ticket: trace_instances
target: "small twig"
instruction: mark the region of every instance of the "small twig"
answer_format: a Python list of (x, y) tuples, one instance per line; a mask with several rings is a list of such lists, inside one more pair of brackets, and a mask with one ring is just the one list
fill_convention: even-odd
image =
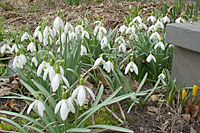
[[(92, 124), (95, 125), (95, 121), (94, 112), (91, 117), (92, 119)], [(91, 103), (92, 105), (92, 100)]]
[[(92, 70), (93, 70), (93, 67), (92, 67), (81, 76), (84, 77)], [(79, 78), (75, 83), (74, 81), (74, 84), (69, 87), (72, 88), (79, 82)]]
[(137, 106), (135, 106), (135, 113), (141, 117), (143, 119), (145, 118), (140, 114), (137, 112)]

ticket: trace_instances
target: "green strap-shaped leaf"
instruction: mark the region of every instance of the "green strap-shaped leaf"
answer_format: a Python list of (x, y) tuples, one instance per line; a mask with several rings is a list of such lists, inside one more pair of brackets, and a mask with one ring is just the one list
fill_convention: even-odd
[(66, 131), (67, 132), (73, 132), (71, 133), (75, 132), (79, 132), (78, 133), (82, 132), (86, 133), (84, 132), (91, 132), (91, 130), (86, 128), (72, 128)]

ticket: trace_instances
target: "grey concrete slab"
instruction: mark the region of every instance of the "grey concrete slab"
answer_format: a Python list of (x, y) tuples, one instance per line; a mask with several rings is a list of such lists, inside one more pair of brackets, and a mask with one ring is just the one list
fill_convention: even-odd
[(196, 52), (183, 48), (175, 46), (174, 49), (173, 57), (172, 70), (172, 79), (176, 79), (179, 86), (182, 87), (189, 86), (193, 86), (194, 84), (198, 84), (196, 85), (200, 86), (200, 53)]
[(200, 52), (200, 21), (189, 24), (191, 23), (178, 23), (168, 24), (166, 28), (166, 42), (172, 44), (174, 44), (176, 46), (180, 46), (180, 47), (188, 49), (196, 52)]

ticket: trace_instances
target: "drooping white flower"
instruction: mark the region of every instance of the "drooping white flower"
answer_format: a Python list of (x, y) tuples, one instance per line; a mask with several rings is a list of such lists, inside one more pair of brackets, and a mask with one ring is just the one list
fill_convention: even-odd
[(158, 78), (162, 78), (164, 81), (165, 77), (165, 74), (162, 72), (158, 77)]
[(22, 43), (23, 41), (29, 39), (30, 41), (32, 37), (26, 32), (22, 35), (21, 40)]
[(60, 108), (60, 114), (61, 118), (63, 121), (66, 120), (67, 116), (68, 116), (69, 112), (75, 113), (75, 109), (72, 102), (73, 102), (73, 100), (70, 96), (68, 99), (64, 98), (56, 104), (55, 111), (55, 115), (59, 110)]
[(105, 62), (102, 57), (102, 55), (98, 58), (97, 58), (93, 66), (93, 69), (97, 68), (97, 66), (98, 66), (102, 63), (104, 66)]
[(104, 49), (107, 45), (109, 49), (110, 47), (110, 42), (109, 44), (108, 40), (106, 36), (104, 36), (103, 39), (102, 38), (100, 45), (101, 43), (101, 49)]
[(136, 22), (140, 24), (141, 22), (142, 24), (142, 20), (140, 16), (136, 16), (138, 17), (133, 18), (132, 22), (135, 23)]
[(4, 40), (4, 44), (1, 48), (0, 51), (1, 49), (1, 53), (2, 55), (5, 51), (6, 52), (10, 53), (12, 49), (11, 50), (10, 43), (8, 40)]
[(49, 63), (44, 60), (39, 66), (37, 70), (37, 76), (39, 77), (43, 69), (45, 69), (49, 67)]
[(155, 39), (156, 39), (160, 41), (161, 39), (161, 38), (158, 32), (154, 32), (150, 37), (150, 40)]
[(44, 70), (43, 80), (46, 80), (47, 74), (49, 74), (49, 78), (51, 82), (56, 73), (53, 67), (53, 60), (51, 59), (49, 64), (50, 64), (48, 68)]
[(163, 23), (170, 23), (170, 20), (168, 16), (166, 16), (161, 19)]
[(97, 40), (101, 41), (106, 34), (107, 34), (107, 30), (102, 26), (100, 26), (99, 29), (99, 31), (97, 35)]
[(125, 41), (123, 37), (121, 36), (120, 36), (115, 39), (115, 43), (119, 43), (120, 44), (125, 43)]
[(18, 55), (18, 52), (13, 61), (13, 67), (14, 69), (17, 68), (23, 69), (23, 66), (27, 63), (27, 59), (26, 59), (25, 55), (22, 54)]
[(41, 30), (40, 32), (41, 26), (39, 26), (35, 29), (34, 34), (35, 39), (37, 36), (39, 40), (39, 42), (42, 42), (43, 38)]
[(125, 74), (129, 73), (128, 72), (128, 71), (133, 72), (134, 71), (137, 76), (138, 74), (138, 69), (137, 65), (133, 62), (133, 58), (131, 58), (131, 62), (126, 66), (125, 70)]
[(61, 35), (61, 43), (64, 45), (66, 41), (66, 33), (64, 31)]
[(27, 47), (27, 51), (35, 52), (36, 51), (36, 47), (34, 43), (32, 42), (31, 41)]
[(77, 25), (75, 28), (75, 32), (77, 35), (81, 34), (84, 30), (83, 26), (81, 25)]
[(119, 28), (119, 30), (122, 34), (126, 32), (127, 28), (127, 26), (123, 25)]
[(86, 89), (88, 93), (89, 93), (93, 100), (95, 100), (95, 96), (91, 89), (83, 85), (83, 78), (80, 79), (80, 85), (72, 92), (72, 96), (73, 100), (77, 95), (77, 100), (79, 105), (82, 106), (83, 106), (84, 103), (86, 99)]
[(147, 62), (150, 63), (152, 59), (156, 64), (156, 58), (150, 53), (148, 57), (146, 59)]
[(155, 25), (151, 25), (148, 30), (147, 33), (150, 34), (150, 33), (155, 32)]
[(152, 23), (156, 22), (156, 18), (153, 16), (149, 16), (147, 19), (147, 21), (151, 21)]
[(147, 30), (147, 26), (143, 23), (140, 23), (139, 26), (140, 29), (144, 29)]
[[(13, 52), (17, 53), (19, 50), (17, 46), (17, 44), (14, 44), (11, 49), (11, 52)], [(21, 47), (19, 46), (18, 44), (19, 48)]]
[(88, 32), (84, 30), (81, 35), (82, 40), (85, 36), (88, 40), (90, 37)]
[(154, 30), (160, 29), (164, 29), (164, 25), (163, 24), (159, 19), (156, 23), (154, 28), (156, 29)]
[(64, 27), (64, 24), (62, 20), (58, 15), (54, 21), (53, 26), (53, 28), (57, 31), (59, 31), (59, 29)]
[(177, 23), (185, 23), (185, 20), (181, 17), (178, 18), (174, 21)]
[(119, 46), (119, 52), (124, 52), (125, 54), (126, 50), (126, 45), (125, 44), (127, 43), (121, 43)]
[(164, 47), (163, 41), (162, 43), (161, 41), (157, 43), (154, 47), (154, 49), (157, 49), (159, 47), (163, 50), (165, 50), (165, 45)]
[(87, 50), (85, 46), (83, 45), (81, 45), (81, 50), (80, 54), (81, 56), (85, 54), (87, 54)]
[(127, 28), (126, 33), (127, 34), (135, 34), (135, 26), (134, 25), (132, 26)]
[(47, 46), (48, 44), (48, 42), (51, 46), (53, 42), (51, 37), (49, 36), (48, 38), (44, 38), (43, 41), (44, 46)]
[(63, 74), (61, 74), (60, 66), (59, 68), (58, 66), (56, 69), (56, 73), (53, 77), (51, 81), (51, 86), (54, 93), (58, 88), (60, 84), (60, 81), (63, 81), (67, 87), (69, 87), (69, 83), (67, 79), (65, 78)]
[(33, 57), (31, 61), (33, 62), (36, 67), (38, 66), (38, 62), (36, 58), (37, 57)]
[(48, 26), (46, 26), (43, 32), (43, 35), (44, 39), (48, 39), (48, 38), (51, 34), (51, 37), (54, 37), (54, 34), (52, 29)]
[(78, 37), (76, 33), (74, 32), (70, 32), (69, 30), (68, 34), (70, 42), (71, 41), (74, 39), (77, 40)]
[(67, 21), (64, 28), (64, 32), (66, 33), (70, 32), (68, 31), (74, 32), (74, 28), (72, 24), (68, 22)]
[(43, 103), (37, 99), (32, 103), (30, 104), (28, 109), (27, 110), (27, 114), (29, 114), (33, 107), (37, 107), (38, 113), (41, 117), (43, 117), (43, 113), (45, 109), (45, 107)]
[(105, 63), (103, 68), (108, 72), (106, 73), (110, 73), (112, 69), (113, 72), (114, 70), (114, 66), (110, 60), (109, 60), (106, 62)]

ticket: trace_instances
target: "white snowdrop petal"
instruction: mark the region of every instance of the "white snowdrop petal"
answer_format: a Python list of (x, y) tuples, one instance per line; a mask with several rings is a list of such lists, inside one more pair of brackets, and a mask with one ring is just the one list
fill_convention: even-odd
[(45, 109), (44, 104), (40, 101), (38, 101), (38, 111), (39, 115), (43, 117), (43, 112)]
[(93, 100), (95, 100), (95, 96), (93, 92), (90, 88), (86, 87), (85, 87), (88, 92), (91, 96)]
[(37, 101), (35, 100), (34, 102), (30, 104), (28, 109), (27, 110), (27, 114), (29, 114), (32, 109)]
[(80, 86), (80, 89), (79, 90), (77, 99), (80, 106), (82, 106), (84, 103), (86, 99), (86, 93), (84, 87), (85, 86)]
[(63, 100), (62, 100), (60, 101), (56, 104), (56, 105), (54, 113), (56, 114), (59, 110), (61, 105), (63, 102)]
[(61, 118), (63, 121), (66, 120), (67, 116), (68, 116), (69, 110), (67, 107), (66, 101), (63, 101), (60, 109), (60, 114)]

